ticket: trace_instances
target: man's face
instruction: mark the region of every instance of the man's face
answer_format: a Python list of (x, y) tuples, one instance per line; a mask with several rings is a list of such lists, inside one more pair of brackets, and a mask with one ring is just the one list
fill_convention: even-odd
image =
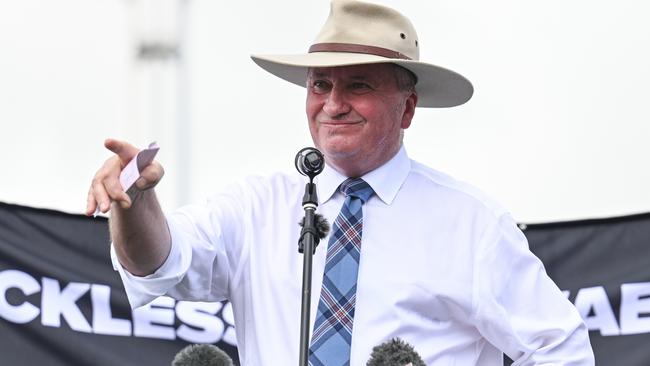
[(329, 164), (347, 176), (358, 177), (380, 166), (394, 156), (401, 146), (401, 130), (409, 127), (417, 101), (416, 93), (399, 90), (395, 74), (395, 67), (390, 64), (373, 64), (323, 68), (314, 68), (310, 70), (307, 85), (307, 94), (306, 109), (311, 135), (315, 145), (323, 152)]

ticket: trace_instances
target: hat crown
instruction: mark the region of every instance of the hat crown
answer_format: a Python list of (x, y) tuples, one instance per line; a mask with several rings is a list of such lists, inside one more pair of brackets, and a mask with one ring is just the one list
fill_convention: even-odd
[(396, 10), (383, 6), (355, 0), (332, 0), (330, 14), (321, 31), (316, 38), (315, 43), (338, 43), (378, 47), (401, 53), (412, 60), (419, 60), (419, 49), (417, 33), (409, 20)]

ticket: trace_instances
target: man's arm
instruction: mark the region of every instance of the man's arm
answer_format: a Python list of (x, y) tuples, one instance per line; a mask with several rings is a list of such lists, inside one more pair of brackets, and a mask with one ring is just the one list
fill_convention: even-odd
[(548, 276), (541, 261), (529, 251), (526, 239), (510, 216), (506, 214), (501, 217), (497, 225), (488, 230), (484, 236), (486, 243), (476, 255), (476, 283), (474, 296), (475, 316), (477, 327), (484, 337), (514, 360), (516, 365), (525, 366), (541, 365), (584, 366), (594, 366), (594, 358), (588, 335), (588, 330), (577, 311), (556, 285)]
[(109, 225), (115, 251), (121, 264), (131, 273), (137, 276), (145, 276), (154, 272), (163, 264), (169, 253), (171, 246), (171, 239), (164, 215), (161, 209), (153, 188), (160, 180), (165, 173), (162, 167), (156, 160), (142, 170), (140, 178), (136, 181), (135, 185), (138, 191), (132, 201), (122, 188), (119, 181), (120, 172), (139, 151), (135, 146), (125, 142), (111, 139), (107, 139), (104, 146), (116, 155), (108, 159), (95, 175), (88, 193), (86, 215), (92, 215), (97, 208), (104, 213), (111, 211)]

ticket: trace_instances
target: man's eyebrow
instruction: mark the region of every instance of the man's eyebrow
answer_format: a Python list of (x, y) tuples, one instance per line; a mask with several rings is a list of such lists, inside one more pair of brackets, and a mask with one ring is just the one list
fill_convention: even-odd
[(320, 71), (312, 71), (310, 74), (311, 77), (319, 77), (317, 78), (326, 77), (327, 75), (327, 73)]
[(370, 79), (368, 76), (364, 75), (354, 75), (350, 77), (351, 80), (355, 80), (366, 81)]

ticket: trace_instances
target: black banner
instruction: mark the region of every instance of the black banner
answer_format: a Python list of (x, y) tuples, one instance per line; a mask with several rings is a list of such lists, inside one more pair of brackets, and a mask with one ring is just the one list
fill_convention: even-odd
[(81, 215), (73, 215), (0, 203), (0, 365), (31, 365), (66, 366), (82, 365), (105, 366), (152, 366), (169, 365), (178, 351), (190, 343), (214, 343), (237, 361), (232, 313), (229, 304), (184, 302), (165, 297), (159, 298), (150, 305), (131, 312), (118, 274), (113, 269), (110, 261), (107, 219), (102, 218), (90, 219)]
[(650, 213), (614, 218), (522, 226), (527, 237), (532, 251), (543, 261), (548, 274), (568, 296), (578, 309), (590, 330), (590, 339), (596, 358), (596, 365), (647, 366), (650, 362)]
[[(231, 304), (187, 302), (161, 297), (148, 306), (131, 312), (118, 275), (110, 264), (107, 221), (103, 218), (91, 219), (87, 217), (0, 203), (0, 364), (69, 366), (82, 365), (139, 365), (168, 365), (179, 350), (190, 343), (213, 343), (226, 351), (237, 362)], [(522, 226), (532, 249), (543, 261), (549, 274), (567, 294), (587, 323), (598, 365), (647, 366), (650, 362), (650, 242), (650, 213), (610, 219)]]

